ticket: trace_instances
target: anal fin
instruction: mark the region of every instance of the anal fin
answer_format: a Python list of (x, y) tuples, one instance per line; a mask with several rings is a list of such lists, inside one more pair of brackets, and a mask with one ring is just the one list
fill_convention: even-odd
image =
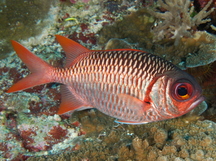
[(145, 124), (149, 122), (139, 122), (133, 121), (119, 120), (115, 120), (116, 123), (127, 124), (135, 125), (140, 124)]
[(67, 85), (62, 85), (61, 88), (61, 102), (60, 107), (57, 114), (61, 115), (62, 114), (69, 112), (69, 111), (82, 110), (90, 108), (93, 108), (90, 105), (81, 98), (79, 98), (80, 96), (76, 94), (74, 90), (70, 87), (65, 86)]

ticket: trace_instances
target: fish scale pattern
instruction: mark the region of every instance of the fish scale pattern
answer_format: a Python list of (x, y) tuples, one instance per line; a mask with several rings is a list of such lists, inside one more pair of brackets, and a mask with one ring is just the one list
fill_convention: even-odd
[(139, 116), (144, 114), (139, 112), (135, 109), (127, 108), (125, 101), (120, 98), (118, 94), (127, 94), (137, 98), (141, 100), (144, 100), (146, 93), (148, 87), (156, 75), (157, 74), (161, 74), (167, 71), (176, 69), (176, 67), (170, 63), (161, 58), (151, 54), (139, 51), (127, 50), (119, 50), (111, 51), (95, 51), (88, 54), (72, 66), (68, 68), (65, 68), (66, 72), (60, 72), (65, 73), (62, 79), (65, 79), (61, 82), (74, 88), (75, 92), (88, 102), (93, 106), (98, 108), (102, 112), (120, 119), (128, 118), (133, 121), (141, 121), (142, 117)]

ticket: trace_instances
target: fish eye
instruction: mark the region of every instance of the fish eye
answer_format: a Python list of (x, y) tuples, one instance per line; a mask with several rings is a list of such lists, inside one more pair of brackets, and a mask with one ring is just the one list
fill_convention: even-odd
[(191, 97), (193, 88), (191, 84), (187, 83), (176, 83), (175, 86), (174, 90), (175, 89), (174, 95), (176, 99), (183, 100), (189, 99)]

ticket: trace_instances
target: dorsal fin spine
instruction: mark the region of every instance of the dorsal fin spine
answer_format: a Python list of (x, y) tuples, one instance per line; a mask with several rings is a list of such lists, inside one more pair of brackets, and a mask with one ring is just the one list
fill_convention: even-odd
[(56, 38), (58, 42), (59, 42), (63, 49), (66, 55), (66, 62), (65, 67), (70, 67), (73, 61), (79, 56), (84, 53), (91, 52), (91, 50), (89, 50), (89, 49), (74, 41), (70, 39), (60, 35), (56, 35)]

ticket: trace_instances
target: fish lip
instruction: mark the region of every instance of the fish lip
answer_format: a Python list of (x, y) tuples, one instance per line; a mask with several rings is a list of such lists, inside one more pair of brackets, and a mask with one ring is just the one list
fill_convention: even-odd
[(202, 96), (201, 96), (193, 102), (188, 109), (188, 111), (190, 111), (200, 104), (200, 103), (204, 101), (206, 99)]

